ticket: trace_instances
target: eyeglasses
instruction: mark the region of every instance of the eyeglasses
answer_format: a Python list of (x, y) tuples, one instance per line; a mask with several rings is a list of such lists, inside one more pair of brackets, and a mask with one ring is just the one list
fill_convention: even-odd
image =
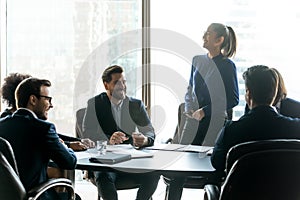
[(47, 98), (45, 99), (49, 101), (50, 104), (52, 100), (52, 97), (41, 95), (34, 95), (38, 97), (38, 98), (42, 97)]

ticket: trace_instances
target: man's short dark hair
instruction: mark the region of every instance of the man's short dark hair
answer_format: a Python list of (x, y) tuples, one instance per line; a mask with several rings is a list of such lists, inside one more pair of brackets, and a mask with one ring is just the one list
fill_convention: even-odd
[(24, 80), (18, 85), (18, 86), (15, 92), (15, 95), (18, 109), (19, 108), (26, 108), (29, 100), (30, 96), (33, 95), (37, 96), (39, 98), (41, 86), (45, 86), (49, 87), (51, 86), (51, 82), (49, 80), (43, 79), (33, 78), (29, 78)]
[(111, 66), (105, 69), (105, 70), (102, 75), (102, 79), (103, 83), (105, 82), (109, 83), (112, 79), (112, 74), (119, 73), (123, 73), (123, 71), (124, 71), (122, 67), (117, 65), (112, 65), (114, 66)]
[(262, 65), (257, 65), (249, 68), (243, 73), (243, 77), (245, 81), (246, 88), (250, 91), (251, 95), (252, 98), (255, 103), (259, 105), (268, 105), (272, 103), (277, 93), (278, 81), (278, 77), (275, 71), (266, 66)]

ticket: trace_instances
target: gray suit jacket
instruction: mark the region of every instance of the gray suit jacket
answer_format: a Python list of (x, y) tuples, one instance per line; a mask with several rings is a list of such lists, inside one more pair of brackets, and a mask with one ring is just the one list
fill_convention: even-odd
[[(136, 129), (140, 132), (147, 136), (149, 141), (149, 145), (153, 145), (155, 137), (154, 129), (144, 106), (141, 100), (135, 99), (130, 97), (126, 97), (123, 101), (121, 109), (121, 125), (122, 126), (118, 127), (114, 119), (111, 108), (111, 104), (109, 99), (106, 93), (102, 93), (88, 100), (86, 112), (83, 121), (83, 136), (89, 138), (94, 141), (101, 139), (109, 139), (115, 131), (121, 131), (130, 137), (131, 135)], [(130, 138), (126, 143), (131, 143), (132, 141)]]

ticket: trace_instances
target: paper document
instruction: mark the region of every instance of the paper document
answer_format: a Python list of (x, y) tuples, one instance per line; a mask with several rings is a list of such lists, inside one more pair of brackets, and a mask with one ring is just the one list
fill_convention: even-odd
[(147, 147), (144, 149), (157, 150), (173, 151), (175, 151), (186, 147), (186, 145), (178, 144), (156, 144), (153, 146)]
[(213, 152), (213, 148), (211, 149), (205, 153), (207, 154), (205, 155), (211, 156)]
[(107, 151), (110, 152), (121, 154), (130, 154), (132, 159), (135, 158), (144, 158), (153, 157), (154, 154), (152, 153), (147, 152), (140, 150), (135, 149), (132, 145), (128, 144), (121, 144), (119, 145), (107, 145)]
[[(75, 154), (77, 158), (78, 159), (89, 158), (91, 156), (89, 152), (89, 148), (88, 150), (83, 152), (84, 151), (80, 152), (75, 152)], [(96, 150), (95, 153), (96, 155)]]
[(146, 149), (160, 150), (169, 151), (177, 151), (192, 152), (196, 152), (203, 153), (207, 152), (212, 149), (214, 148), (210, 146), (188, 145), (178, 144), (155, 144), (154, 146), (146, 147)]
[(191, 152), (195, 152), (204, 153), (208, 152), (214, 148), (210, 146), (206, 146), (192, 145), (189, 145), (185, 146), (186, 147), (180, 149), (179, 151)]

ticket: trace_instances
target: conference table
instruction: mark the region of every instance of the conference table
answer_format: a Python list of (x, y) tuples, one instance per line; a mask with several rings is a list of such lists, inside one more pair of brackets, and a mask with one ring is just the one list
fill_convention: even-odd
[(126, 145), (115, 147), (112, 152), (117, 153), (129, 153), (133, 156), (131, 159), (121, 162), (113, 164), (108, 164), (92, 162), (90, 161), (90, 157), (96, 156), (95, 150), (88, 150), (84, 152), (76, 152), (77, 158), (78, 160), (76, 169), (85, 170), (101, 171), (105, 170), (112, 171), (120, 171), (132, 173), (140, 173), (153, 172), (170, 176), (174, 175), (191, 176), (204, 176), (208, 177), (214, 174), (215, 170), (211, 164), (209, 152), (213, 149), (211, 147), (187, 145), (173, 144), (159, 144), (152, 147), (143, 148), (142, 150), (137, 150), (133, 147), (129, 145)]

